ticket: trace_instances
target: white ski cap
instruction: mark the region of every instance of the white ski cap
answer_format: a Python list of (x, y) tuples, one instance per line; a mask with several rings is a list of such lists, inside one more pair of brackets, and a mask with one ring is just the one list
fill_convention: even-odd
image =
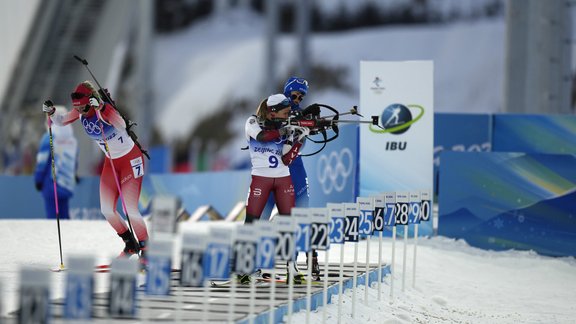
[(269, 96), (267, 100), (267, 106), (270, 107), (275, 106), (281, 104), (285, 101), (286, 101), (287, 105), (284, 106), (288, 106), (289, 104), (289, 99), (287, 98), (282, 94), (272, 94), (274, 95)]
[(275, 94), (268, 97), (267, 102), (268, 111), (275, 112), (277, 112), (286, 108), (290, 107), (290, 100), (282, 94)]

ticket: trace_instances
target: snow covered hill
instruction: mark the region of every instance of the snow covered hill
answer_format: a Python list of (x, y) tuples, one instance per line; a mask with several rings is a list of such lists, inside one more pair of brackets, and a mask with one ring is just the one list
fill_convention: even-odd
[[(466, 23), (403, 26), (370, 28), (342, 33), (314, 33), (311, 38), (311, 61), (313, 66), (323, 66), (333, 70), (343, 71), (342, 81), (349, 90), (344, 92), (333, 89), (318, 90), (311, 83), (310, 94), (304, 103), (320, 102), (339, 107), (349, 107), (359, 103), (359, 61), (364, 60), (404, 61), (409, 60), (433, 60), (435, 65), (435, 111), (446, 112), (496, 112), (500, 110), (502, 98), (505, 24), (503, 18)], [(155, 42), (154, 80), (156, 116), (156, 126), (164, 139), (170, 142), (188, 137), (202, 119), (243, 100), (250, 102), (254, 108), (261, 99), (269, 95), (262, 90), (266, 82), (282, 83), (296, 67), (298, 63), (296, 38), (291, 35), (284, 35), (278, 38), (278, 66), (279, 80), (266, 80), (262, 62), (264, 58), (264, 23), (261, 17), (250, 11), (236, 10), (227, 13), (223, 16), (215, 16), (193, 25), (187, 30), (158, 37)], [(229, 117), (236, 123), (243, 124), (249, 112)]]

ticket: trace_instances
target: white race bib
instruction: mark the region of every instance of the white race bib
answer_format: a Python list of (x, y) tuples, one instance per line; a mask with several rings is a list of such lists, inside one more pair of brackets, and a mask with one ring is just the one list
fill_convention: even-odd
[(138, 157), (138, 158), (133, 159), (130, 161), (134, 176), (134, 178), (138, 178), (144, 175), (144, 167), (142, 157)]

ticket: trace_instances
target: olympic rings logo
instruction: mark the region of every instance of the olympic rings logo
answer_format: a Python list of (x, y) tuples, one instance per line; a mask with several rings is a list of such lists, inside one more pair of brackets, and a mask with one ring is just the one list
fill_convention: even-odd
[(84, 119), (82, 122), (84, 128), (88, 134), (101, 134), (101, 128), (97, 124), (93, 122), (89, 122), (88, 120)]
[(340, 192), (344, 190), (348, 177), (352, 174), (353, 164), (353, 159), (352, 152), (347, 148), (343, 148), (339, 153), (334, 151), (328, 155), (322, 155), (317, 162), (317, 178), (321, 185), (324, 194), (329, 194), (334, 190)]

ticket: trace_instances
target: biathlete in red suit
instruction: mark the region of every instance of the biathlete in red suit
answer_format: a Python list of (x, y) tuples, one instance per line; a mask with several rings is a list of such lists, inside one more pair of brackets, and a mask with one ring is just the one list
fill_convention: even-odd
[[(102, 101), (98, 92), (89, 81), (84, 81), (78, 85), (71, 95), (74, 109), (66, 114), (55, 114), (55, 110), (50, 101), (46, 101), (42, 110), (48, 114), (56, 125), (67, 125), (79, 119), (82, 124), (87, 135), (96, 142), (106, 157), (100, 180), (100, 197), (101, 211), (107, 220), (124, 242), (125, 246), (120, 256), (130, 256), (139, 252), (144, 253), (148, 236), (146, 225), (138, 208), (138, 204), (145, 167), (142, 152), (127, 133), (125, 122), (117, 110), (111, 105)], [(113, 161), (117, 177), (136, 238), (130, 232), (127, 225), (116, 209), (118, 199), (120, 194), (114, 176), (111, 161)]]
[(259, 219), (270, 194), (273, 194), (280, 215), (289, 215), (295, 201), (294, 190), (288, 166), (297, 157), (304, 138), (309, 132), (309, 128), (289, 126), (283, 126), (290, 113), (290, 100), (282, 94), (275, 94), (262, 101), (257, 110), (257, 114), (248, 118), (245, 127), (245, 133), (249, 146), (252, 168), (252, 180), (249, 191), (246, 208), (246, 223), (251, 223), (255, 219)]

